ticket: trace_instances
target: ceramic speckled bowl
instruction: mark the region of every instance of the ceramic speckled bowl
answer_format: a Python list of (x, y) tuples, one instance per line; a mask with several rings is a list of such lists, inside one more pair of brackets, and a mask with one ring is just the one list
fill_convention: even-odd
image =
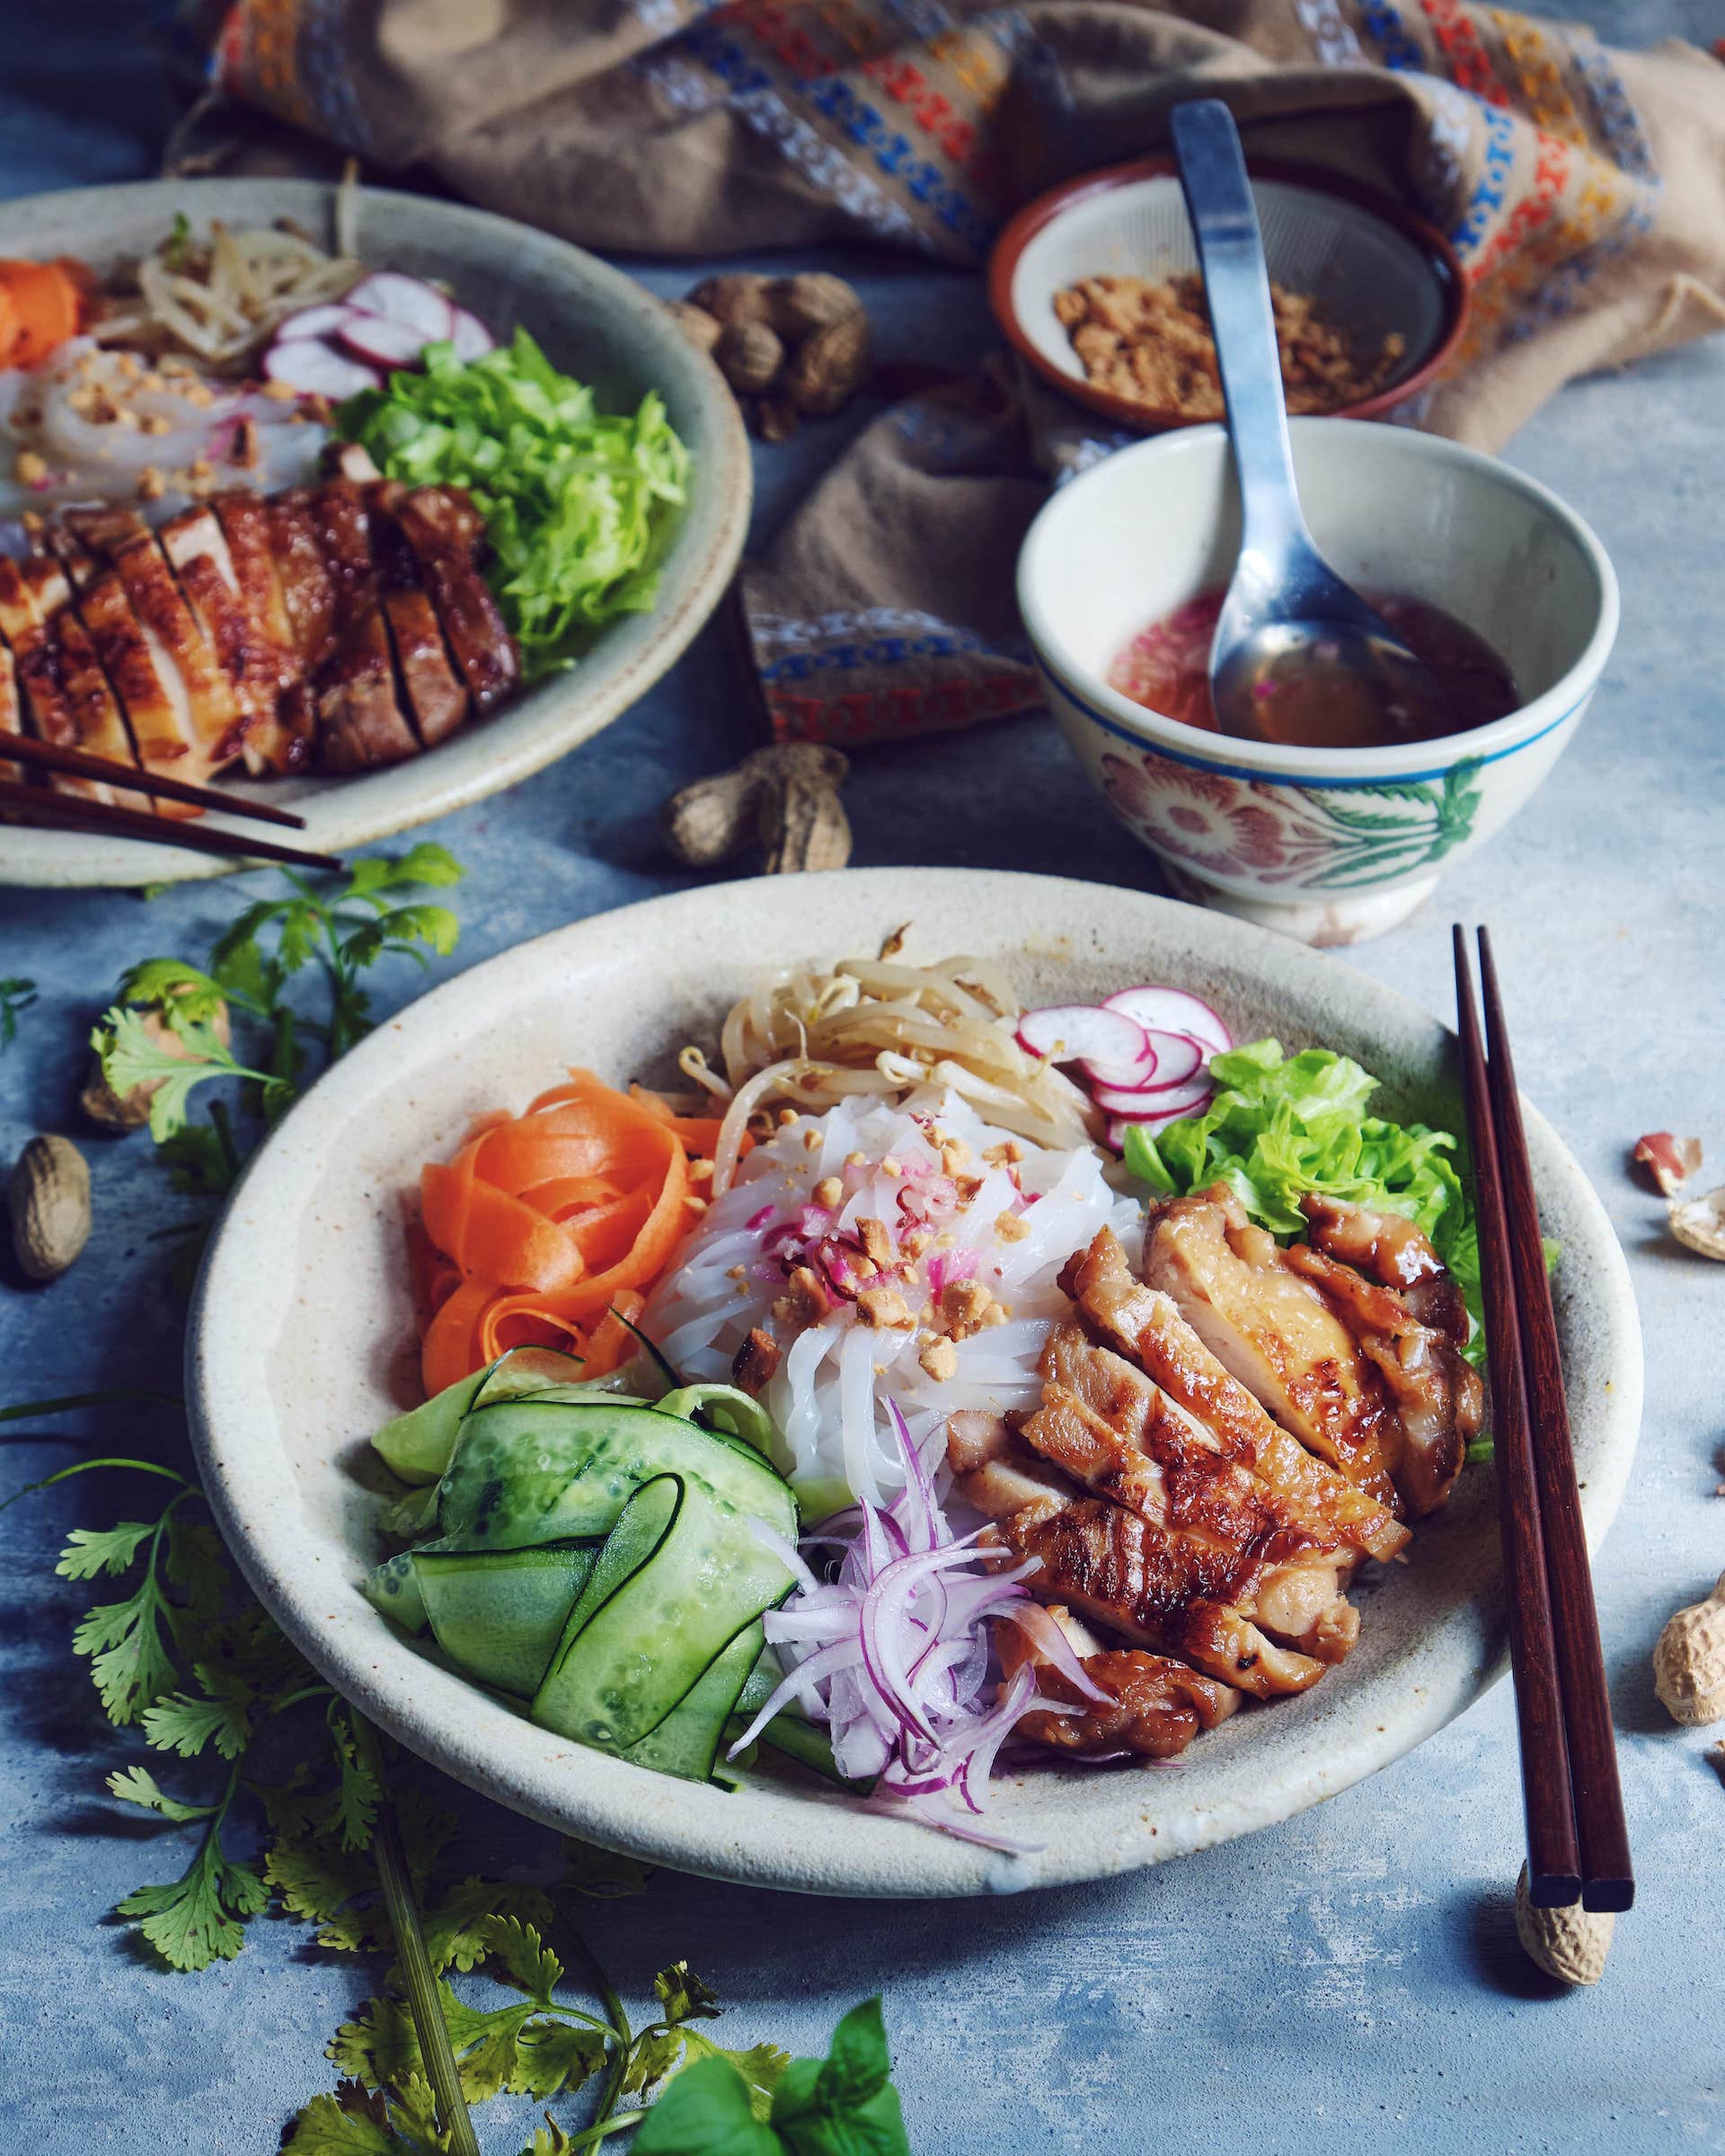
[(1506, 661), (1524, 699), (1520, 708), (1491, 724), (1436, 740), (1361, 750), (1295, 747), (1218, 736), (1150, 711), (1107, 685), (1109, 667), (1135, 633), (1230, 579), (1239, 548), (1238, 494), (1225, 432), (1218, 425), (1190, 429), (1125, 448), (1061, 487), (1032, 524), (1019, 557), (1018, 598), (1057, 720), (1087, 773), (1120, 822), (1154, 853), (1182, 893), (1314, 944), (1348, 944), (1384, 932), (1411, 915), (1436, 888), (1441, 863), (1477, 848), (1525, 804), (1566, 747), (1590, 700), (1617, 632), (1616, 577), (1596, 535), (1552, 492), (1499, 461), (1443, 438), (1387, 425), (1307, 418), (1289, 423), (1300, 490), (1314, 538), (1337, 570), (1358, 588), (1410, 595), (1439, 606), (1474, 631)]
[[(349, 1054), (287, 1118), (245, 1174), (208, 1259), (190, 1329), (187, 1391), (204, 1483), (246, 1577), (310, 1661), (402, 1741), (478, 1789), (557, 1828), (693, 1871), (810, 1892), (880, 1895), (972, 1894), (1079, 1880), (1159, 1862), (1278, 1821), (1384, 1766), (1452, 1719), (1502, 1673), (1505, 1645), (1491, 1471), (1470, 1470), (1450, 1507), (1419, 1531), (1410, 1558), (1362, 1586), (1362, 1639), (1349, 1660), (1305, 1696), (1243, 1710), (1195, 1744), (1177, 1771), (1034, 1771), (996, 1785), (995, 1813), (1005, 1833), (1045, 1845), (1033, 1856), (1004, 1857), (864, 1808), (811, 1777), (757, 1771), (738, 1795), (663, 1778), (553, 1736), (472, 1686), (395, 1633), (359, 1595), (358, 1581), (381, 1553), (376, 1523), (385, 1482), (365, 1439), (402, 1402), (414, 1356), (401, 1206), (424, 1160), (446, 1156), (474, 1112), (526, 1100), (577, 1057), (614, 1080), (663, 1078), (686, 1038), (713, 1040), (722, 1011), (767, 968), (871, 950), (907, 918), (912, 959), (966, 951), (1001, 963), (1028, 1002), (1088, 998), (1144, 978), (1182, 981), (1214, 1001), (1243, 1038), (1273, 1030), (1292, 1047), (1320, 1042), (1358, 1056), (1386, 1081), (1385, 1111), (1456, 1123), (1448, 1034), (1411, 1005), (1347, 968), (1225, 916), (1126, 891), (1030, 876), (948, 870), (866, 870), (730, 885), (667, 897), (568, 927), (486, 963), (411, 1007)], [(1555, 1289), (1586, 1521), (1596, 1542), (1619, 1505), (1634, 1448), (1641, 1387), (1639, 1327), (1623, 1260), (1600, 1204), (1559, 1138), (1531, 1112), (1528, 1131), (1545, 1227), (1564, 1244)]]
[[(655, 388), (693, 456), (689, 496), (666, 550), (656, 606), (608, 625), (577, 667), (548, 678), (429, 752), (378, 772), (234, 785), (305, 817), (305, 845), (337, 854), (450, 812), (527, 777), (617, 719), (676, 661), (721, 600), (741, 553), (752, 497), (749, 446), (735, 399), (710, 359), (689, 346), (661, 304), (631, 278), (571, 244), (487, 212), (415, 195), (367, 189), (356, 198), (356, 246), (367, 263), (443, 280), (500, 333), (522, 324), (539, 340), (553, 364), (595, 386), (604, 409), (627, 411)], [(22, 199), (0, 206), (0, 257), (75, 255), (102, 270), (155, 246), (181, 211), (200, 233), (215, 218), (239, 228), (290, 217), (328, 243), (333, 189), (311, 180), (176, 180), (86, 190)], [(0, 827), (0, 883), (43, 886), (143, 884), (219, 875), (236, 865), (205, 854), (95, 835)]]

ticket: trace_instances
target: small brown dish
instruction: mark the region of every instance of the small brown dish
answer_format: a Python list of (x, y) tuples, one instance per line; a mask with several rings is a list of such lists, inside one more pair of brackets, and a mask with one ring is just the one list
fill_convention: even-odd
[[(1454, 248), (1438, 231), (1394, 202), (1315, 169), (1272, 160), (1252, 159), (1250, 168), (1272, 282), (1312, 301), (1367, 355), (1399, 338), (1402, 353), (1389, 378), (1359, 400), (1332, 407), (1327, 416), (1380, 418), (1435, 380), (1464, 334), (1469, 310), (1467, 279)], [(1070, 179), (1025, 207), (1003, 230), (991, 253), (987, 272), (990, 305), (1009, 341), (1038, 375), (1066, 396), (1135, 433), (1155, 433), (1214, 419), (1127, 397), (1091, 381), (1056, 308), (1057, 296), (1092, 277), (1165, 279), (1194, 270), (1196, 260), (1173, 160), (1155, 155)]]

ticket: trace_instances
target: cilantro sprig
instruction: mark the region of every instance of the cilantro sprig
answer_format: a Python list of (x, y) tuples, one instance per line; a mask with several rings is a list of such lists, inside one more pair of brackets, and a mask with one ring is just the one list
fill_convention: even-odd
[[(215, 941), (202, 967), (176, 957), (151, 957), (128, 968), (91, 1038), (109, 1087), (121, 1096), (149, 1087), (149, 1126), (176, 1188), (206, 1208), (181, 1231), (181, 1270), (196, 1262), (214, 1209), (234, 1187), (248, 1151), (295, 1101), (305, 1084), (371, 1029), (372, 998), (365, 976), (385, 958), (404, 957), (424, 965), (456, 948), (459, 923), (449, 907), (421, 894), (457, 883), (464, 870), (442, 845), (422, 842), (402, 855), (362, 858), (332, 890), (286, 870), (287, 894), (251, 902)], [(194, 1111), (194, 1099), (214, 1085), (202, 1118)]]
[(36, 1001), (36, 983), (22, 976), (0, 976), (0, 1049), (9, 1047), (17, 1036), (19, 1016)]

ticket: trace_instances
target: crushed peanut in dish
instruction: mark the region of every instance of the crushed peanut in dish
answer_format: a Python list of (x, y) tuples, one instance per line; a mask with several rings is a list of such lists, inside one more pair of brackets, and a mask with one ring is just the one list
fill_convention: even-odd
[[(1054, 308), (1093, 388), (1192, 421), (1221, 418), (1224, 411), (1213, 339), (1200, 278), (1194, 271), (1158, 281), (1134, 276), (1101, 275), (1085, 278), (1055, 295)], [(1271, 292), (1287, 408), (1293, 413), (1326, 412), (1360, 402), (1385, 387), (1406, 358), (1406, 340), (1393, 332), (1373, 342), (1329, 320), (1316, 298), (1272, 283)]]

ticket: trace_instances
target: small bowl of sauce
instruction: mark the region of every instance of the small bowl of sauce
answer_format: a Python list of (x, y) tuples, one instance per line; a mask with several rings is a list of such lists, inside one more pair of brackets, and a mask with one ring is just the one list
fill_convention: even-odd
[(1321, 667), (1292, 685), (1266, 671), (1234, 731), (1221, 731), (1208, 690), (1209, 644), (1239, 545), (1238, 495), (1225, 431), (1211, 426), (1153, 438), (1118, 452), (1058, 489), (1031, 526), (1019, 557), (1018, 597), (1056, 719), (1113, 814), (1156, 855), (1175, 890), (1314, 943), (1350, 943), (1394, 927), (1430, 897), (1442, 865), (1481, 844), (1531, 797), (1579, 724), (1612, 647), (1619, 614), (1615, 575), (1595, 535), (1558, 497), (1500, 461), (1407, 428), (1309, 417), (1289, 422), (1300, 494), (1318, 547), (1424, 662), (1439, 691), (1434, 705), (1370, 714)]

